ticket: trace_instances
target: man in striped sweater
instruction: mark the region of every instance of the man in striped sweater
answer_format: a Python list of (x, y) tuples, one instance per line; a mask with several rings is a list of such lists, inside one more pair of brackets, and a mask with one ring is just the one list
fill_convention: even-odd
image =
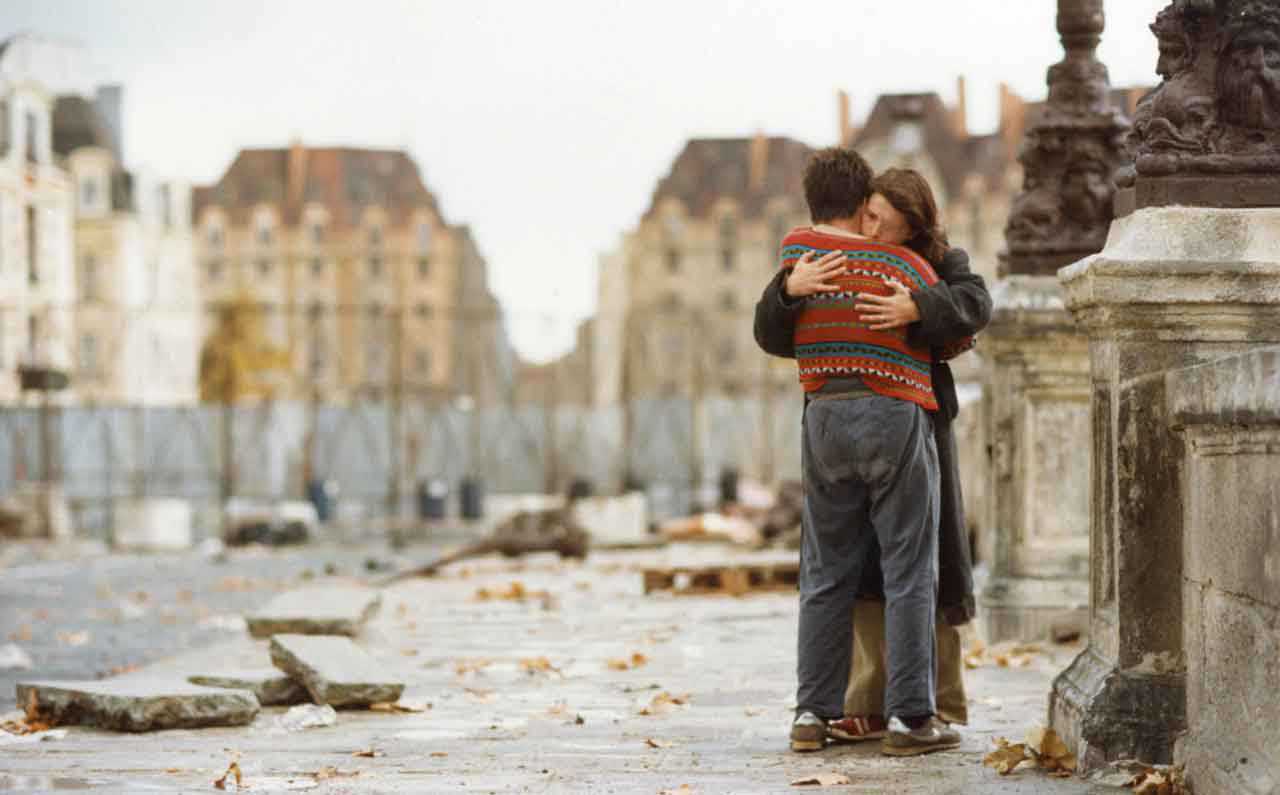
[[(783, 268), (788, 270), (781, 295), (795, 313), (794, 350), (806, 399), (802, 436), (802, 462), (805, 493), (801, 558), (797, 712), (791, 731), (791, 747), (801, 752), (825, 747), (827, 721), (841, 717), (852, 643), (850, 622), (865, 558), (874, 538), (879, 543), (886, 598), (885, 635), (888, 673), (885, 700), (890, 730), (884, 744), (886, 753), (914, 754), (958, 746), (960, 736), (935, 717), (935, 624), (939, 506), (939, 465), (929, 412), (938, 408), (931, 380), (931, 350), (912, 342), (903, 329), (873, 329), (857, 309), (858, 296), (891, 294), (898, 284), (914, 290), (935, 286), (939, 279), (929, 263), (909, 249), (875, 242), (862, 236), (862, 213), (873, 174), (863, 159), (852, 150), (834, 148), (816, 152), (805, 173), (804, 186), (813, 226), (794, 230), (782, 243)], [(839, 251), (845, 259), (824, 268), (793, 267), (807, 252), (823, 255)]]

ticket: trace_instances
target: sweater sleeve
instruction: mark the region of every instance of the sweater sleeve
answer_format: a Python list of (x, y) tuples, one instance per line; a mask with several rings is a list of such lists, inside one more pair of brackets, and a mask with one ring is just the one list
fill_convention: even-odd
[(772, 355), (787, 358), (794, 358), (794, 335), (796, 318), (800, 308), (800, 302), (788, 299), (783, 284), (791, 269), (780, 269), (764, 290), (755, 308), (754, 323), (754, 335), (759, 348)]
[(908, 327), (908, 339), (912, 344), (942, 349), (954, 348), (958, 342), (963, 349), (972, 346), (963, 344), (964, 339), (973, 336), (989, 323), (992, 308), (991, 299), (982, 276), (970, 271), (968, 253), (961, 249), (951, 249), (936, 268), (940, 281), (932, 286), (912, 293), (922, 318)]

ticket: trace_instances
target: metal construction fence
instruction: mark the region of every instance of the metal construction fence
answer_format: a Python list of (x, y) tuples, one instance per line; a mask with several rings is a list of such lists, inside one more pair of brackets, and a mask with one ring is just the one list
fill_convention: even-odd
[(308, 483), (329, 482), (336, 486), (339, 507), (353, 517), (412, 517), (418, 514), (420, 489), (430, 481), (443, 482), (455, 495), (464, 479), (475, 479), (487, 493), (535, 493), (561, 490), (574, 480), (585, 481), (600, 495), (636, 486), (647, 491), (655, 518), (680, 514), (714, 502), (717, 479), (727, 470), (758, 476), (765, 459), (772, 477), (798, 477), (800, 400), (776, 401), (765, 410), (763, 401), (716, 396), (695, 402), (687, 398), (635, 400), (605, 409), (519, 404), (474, 408), (410, 398), (331, 405), (297, 401), (263, 401), (252, 404), (201, 404), (189, 407), (99, 406), (0, 407), (0, 496), (12, 492), (21, 482), (48, 478), (62, 484), (79, 533), (106, 538), (113, 532), (113, 508), (121, 499), (180, 498), (193, 504), (197, 537), (217, 532), (229, 499), (236, 498), (268, 502), (306, 499)]

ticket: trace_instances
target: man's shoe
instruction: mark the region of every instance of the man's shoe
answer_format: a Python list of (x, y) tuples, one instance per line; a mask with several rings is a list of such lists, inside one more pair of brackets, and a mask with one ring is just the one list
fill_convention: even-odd
[(827, 725), (823, 720), (811, 712), (805, 712), (798, 715), (793, 722), (790, 734), (790, 747), (793, 752), (809, 752), (821, 750), (825, 747), (827, 735)]
[(828, 722), (828, 735), (833, 739), (851, 743), (884, 738), (887, 734), (887, 723), (882, 715), (860, 715), (858, 716), (848, 716)]
[(961, 743), (961, 738), (958, 732), (937, 718), (932, 716), (920, 729), (911, 730), (900, 718), (895, 716), (890, 718), (886, 737), (882, 740), (882, 751), (885, 755), (896, 756), (910, 756), (957, 748)]

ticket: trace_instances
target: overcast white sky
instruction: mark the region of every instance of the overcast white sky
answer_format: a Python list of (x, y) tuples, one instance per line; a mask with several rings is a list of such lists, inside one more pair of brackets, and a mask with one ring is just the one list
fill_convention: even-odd
[[(881, 92), (937, 90), (950, 102), (958, 73), (969, 78), (970, 125), (976, 133), (995, 128), (997, 84), (1004, 80), (1029, 99), (1044, 97), (1045, 68), (1061, 58), (1053, 0), (550, 0), (31, 0), (0, 0), (0, 38), (22, 30), (74, 38), (89, 46), (103, 80), (125, 84), (126, 156), (131, 165), (198, 182), (215, 181), (241, 147), (283, 146), (296, 136), (309, 144), (408, 148), (451, 222), (470, 224), (486, 257), (518, 351), (539, 359), (568, 346), (574, 324), (595, 307), (595, 262), (644, 211), (656, 182), (689, 136), (747, 136), (758, 130), (826, 146), (836, 136), (835, 90), (850, 90), (858, 119)], [(1108, 28), (1100, 52), (1115, 85), (1152, 84), (1157, 48), (1146, 26), (1168, 0), (1107, 0)]]

